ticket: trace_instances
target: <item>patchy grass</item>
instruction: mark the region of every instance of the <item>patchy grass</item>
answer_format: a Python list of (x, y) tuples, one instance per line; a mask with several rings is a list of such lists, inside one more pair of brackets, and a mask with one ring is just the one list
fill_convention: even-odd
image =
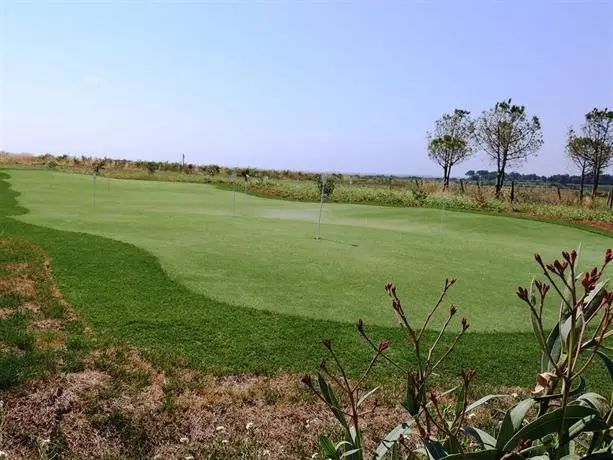
[[(2, 282), (0, 326), (0, 390), (10, 389), (31, 378), (64, 368), (65, 362), (76, 363), (82, 356), (84, 350), (71, 349), (66, 347), (68, 332), (65, 328), (70, 321), (75, 322), (76, 314), (68, 311), (69, 307), (65, 301), (54, 296), (55, 289), (48, 259), (38, 247), (27, 240), (20, 238), (0, 237), (0, 278)], [(31, 305), (42, 305), (44, 308), (32, 308)]]

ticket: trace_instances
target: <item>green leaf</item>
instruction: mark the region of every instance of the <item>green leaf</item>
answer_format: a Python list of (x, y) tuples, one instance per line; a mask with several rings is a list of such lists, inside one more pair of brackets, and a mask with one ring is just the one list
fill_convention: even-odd
[(336, 460), (339, 460), (340, 458), (332, 442), (327, 436), (321, 435), (319, 439), (320, 445), (326, 457)]
[(348, 441), (344, 440), (337, 443), (335, 447), (336, 452), (339, 452), (340, 450), (344, 445), (351, 446), (351, 443)]
[[(503, 446), (498, 448), (504, 451), (510, 451), (514, 449), (520, 440), (527, 439), (533, 440), (542, 438), (546, 435), (559, 432), (561, 425), (568, 426), (581, 423), (584, 419), (588, 420), (583, 428), (584, 431), (590, 431), (598, 426), (601, 426), (600, 422), (604, 423), (595, 410), (588, 407), (577, 405), (568, 405), (565, 411), (563, 407), (540, 417), (517, 431)], [(561, 419), (564, 414), (564, 420)]]
[(404, 408), (408, 411), (410, 415), (415, 416), (418, 414), (420, 407), (419, 402), (417, 397), (416, 384), (413, 375), (409, 373), (407, 377), (407, 383), (406, 387), (405, 398), (402, 404)]
[[(472, 452), (455, 454), (445, 457), (445, 460), (499, 460), (501, 456), (500, 452), (494, 449), (489, 450), (484, 450), (476, 452)], [(508, 457), (505, 457), (505, 460), (510, 460), (521, 459), (523, 458), (514, 453), (510, 453)]]
[(606, 293), (605, 288), (609, 281), (609, 278), (598, 283), (594, 288), (592, 292), (585, 298), (584, 303), (584, 314), (586, 321), (590, 319), (598, 310)]
[(540, 346), (542, 351), (545, 352), (547, 349), (547, 345), (544, 339), (541, 335), (540, 330), (540, 325), (537, 317), (532, 310), (530, 310), (532, 325), (534, 334)]
[(613, 381), (613, 361), (609, 358), (607, 354), (600, 350), (597, 350), (596, 352), (600, 358), (601, 358), (608, 370), (610, 376)]
[(597, 410), (600, 415), (604, 417), (607, 406), (607, 399), (597, 393), (589, 392), (580, 396), (574, 401), (569, 404), (577, 404), (593, 408), (593, 409)]
[(344, 453), (340, 458), (347, 458), (356, 454), (362, 450), (358, 448), (359, 449), (353, 449)]
[[(551, 356), (555, 363), (559, 361), (562, 351), (560, 334), (559, 330), (560, 328), (559, 324), (556, 324), (549, 335), (546, 344), (547, 348), (550, 352)], [(554, 371), (555, 367), (554, 363), (551, 363), (548, 356), (546, 352), (543, 352), (541, 358), (541, 372), (549, 372)]]
[(574, 424), (569, 428), (569, 439), (573, 439), (577, 436), (585, 432), (590, 432), (609, 429), (608, 424), (604, 421), (600, 415), (596, 413), (590, 416), (584, 418), (580, 420)]
[(497, 439), (496, 448), (501, 450), (521, 427), (524, 419), (527, 413), (536, 402), (533, 398), (527, 399), (520, 402), (506, 413)]
[(484, 431), (474, 427), (464, 427), (463, 432), (467, 435), (472, 437), (476, 439), (479, 444), (481, 449), (491, 448), (495, 448), (496, 444), (496, 439), (492, 436)]
[(441, 443), (437, 441), (428, 441), (423, 443), (427, 453), (430, 460), (440, 460), (448, 456), (443, 447)]
[(318, 375), (318, 381), (319, 385), (322, 395), (326, 401), (330, 406), (333, 413), (337, 419), (343, 426), (345, 429), (349, 428), (344, 414), (343, 414), (335, 394), (332, 388), (326, 381), (320, 372)]
[(612, 452), (603, 452), (605, 453), (600, 453), (590, 454), (586, 456), (583, 457), (582, 460), (611, 460), (612, 456)]
[(461, 446), (457, 439), (449, 437), (446, 441), (445, 441), (443, 446), (445, 451), (450, 454), (455, 454), (461, 452), (462, 450)]
[(409, 422), (404, 422), (398, 425), (391, 431), (387, 435), (378, 445), (374, 454), (374, 460), (378, 460), (384, 457), (392, 447), (396, 444), (398, 440), (401, 436), (410, 434), (413, 431), (412, 428), (413, 421)]
[(486, 403), (492, 399), (507, 396), (505, 395), (498, 394), (494, 395), (488, 395), (484, 397), (483, 397), (467, 406), (465, 412), (469, 412), (477, 408)]
[[(562, 324), (561, 331), (561, 336), (563, 348), (568, 355), (569, 346), (570, 334), (572, 331), (572, 317), (568, 317)], [(575, 319), (575, 327), (573, 341), (575, 347), (578, 346), (578, 342), (581, 330), (584, 324), (584, 316), (578, 313)]]
[(378, 390), (379, 390), (380, 387), (375, 387), (375, 388), (371, 390), (364, 395), (359, 399), (357, 403), (357, 407), (360, 407), (363, 402), (370, 396)]

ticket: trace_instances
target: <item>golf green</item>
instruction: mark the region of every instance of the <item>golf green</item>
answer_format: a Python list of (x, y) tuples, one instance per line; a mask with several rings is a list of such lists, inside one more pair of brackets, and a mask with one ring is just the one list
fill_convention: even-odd
[[(17, 202), (29, 212), (15, 218), (25, 222), (60, 230), (95, 234), (135, 245), (153, 254), (170, 277), (193, 291), (227, 304), (319, 319), (349, 322), (362, 318), (366, 323), (386, 326), (394, 324), (383, 288), (385, 282), (395, 282), (412, 318), (421, 323), (447, 277), (459, 279), (449, 295), (449, 302), (456, 303), (461, 314), (470, 320), (471, 330), (517, 332), (531, 330), (526, 307), (513, 295), (518, 285), (528, 285), (537, 271), (531, 255), (538, 250), (545, 259), (557, 257), (560, 251), (580, 246), (583, 265), (600, 264), (604, 249), (611, 246), (611, 238), (575, 228), (523, 219), (419, 208), (399, 208), (342, 204), (324, 204), (320, 239), (315, 239), (320, 204), (290, 202), (247, 196), (240, 183), (236, 194), (209, 185), (98, 179), (95, 184), (90, 176), (44, 171), (14, 171), (10, 172), (10, 185), (19, 194)], [(432, 324), (436, 327), (447, 313), (444, 307)], [(548, 309), (550, 321), (556, 320), (557, 306)], [(164, 314), (155, 308), (155, 315)]]

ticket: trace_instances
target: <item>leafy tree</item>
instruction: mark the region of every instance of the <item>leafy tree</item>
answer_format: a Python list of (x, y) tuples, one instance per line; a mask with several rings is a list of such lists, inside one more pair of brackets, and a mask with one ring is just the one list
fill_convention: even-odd
[(147, 162), (147, 169), (149, 173), (149, 174), (153, 175), (155, 172), (157, 168), (157, 164), (155, 162), (149, 161), (151, 162)]
[(496, 188), (496, 196), (499, 197), (504, 183), (506, 167), (521, 164), (529, 157), (536, 154), (543, 144), (541, 125), (539, 118), (535, 116), (528, 118), (524, 106), (515, 105), (509, 100), (496, 103), (494, 107), (482, 113), (475, 124), (474, 137), (477, 144), (497, 167)]
[(579, 142), (583, 143), (583, 154), (586, 155), (588, 165), (593, 177), (592, 192), (592, 196), (595, 196), (598, 188), (602, 172), (610, 165), (613, 160), (613, 110), (595, 108), (585, 115), (585, 122), (581, 128), (583, 136), (577, 137), (572, 129), (569, 133), (569, 142), (575, 142), (575, 139), (583, 139)]
[(583, 200), (584, 192), (585, 177), (591, 167), (591, 151), (592, 149), (590, 140), (586, 137), (577, 137), (572, 127), (568, 132), (568, 139), (566, 147), (566, 154), (581, 171), (580, 194), (580, 200)]
[(473, 123), (469, 117), (470, 112), (465, 110), (455, 109), (453, 114), (444, 114), (435, 124), (435, 128), (433, 133), (427, 133), (429, 158), (442, 167), (444, 172), (443, 181), (443, 188), (448, 188), (451, 170), (453, 166), (463, 161), (472, 155), (472, 137)]

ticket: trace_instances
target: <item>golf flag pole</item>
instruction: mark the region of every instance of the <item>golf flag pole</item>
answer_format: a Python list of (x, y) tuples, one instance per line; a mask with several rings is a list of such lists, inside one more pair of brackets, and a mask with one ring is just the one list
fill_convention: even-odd
[(321, 176), (321, 189), (320, 206), (318, 219), (317, 226), (317, 232), (316, 239), (320, 239), (320, 229), (322, 213), (323, 209), (324, 197), (324, 192), (327, 182), (327, 174), (323, 173)]
[(248, 202), (248, 181), (250, 176), (247, 174), (245, 174), (244, 180), (245, 180), (244, 184), (245, 204), (245, 215), (247, 214)]
[(96, 173), (94, 172), (92, 176), (93, 184), (93, 194), (92, 196), (93, 208), (95, 211), (96, 203)]
[(236, 176), (237, 178), (236, 172), (233, 172), (231, 176), (231, 181), (233, 184), (233, 215), (236, 216)]

